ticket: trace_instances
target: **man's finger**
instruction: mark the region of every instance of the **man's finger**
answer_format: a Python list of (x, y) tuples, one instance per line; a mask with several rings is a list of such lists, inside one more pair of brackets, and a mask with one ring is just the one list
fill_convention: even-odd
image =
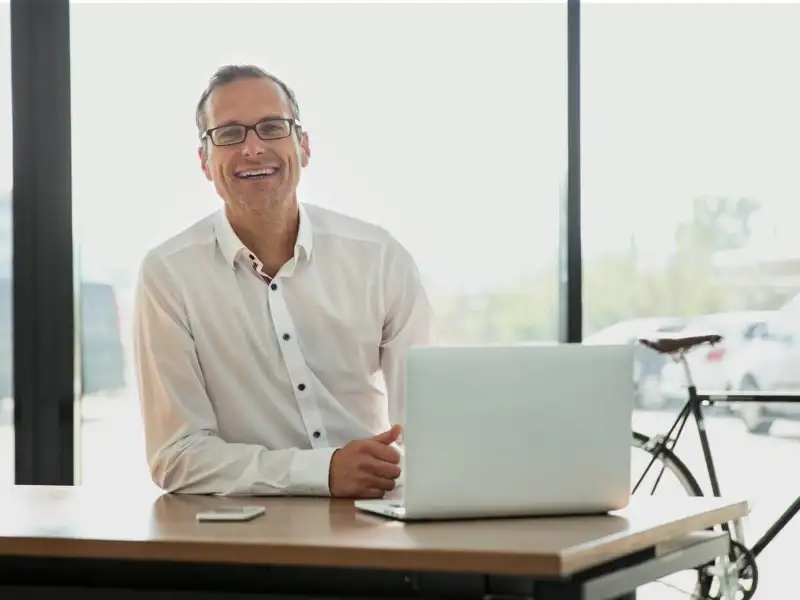
[(381, 477), (373, 475), (370, 475), (366, 482), (366, 486), (369, 488), (379, 489), (385, 491), (391, 491), (396, 487), (396, 483), (394, 479)]
[(390, 429), (375, 436), (371, 439), (380, 443), (387, 445), (391, 444), (395, 442), (399, 439), (402, 434), (402, 425), (393, 425)]
[(362, 498), (375, 499), (381, 499), (385, 496), (385, 491), (381, 489), (373, 488), (367, 488), (358, 496)]
[(400, 466), (397, 464), (374, 458), (364, 463), (364, 469), (370, 473), (379, 477), (391, 479), (395, 479), (400, 476), (401, 470)]
[(367, 442), (364, 446), (364, 450), (370, 455), (375, 458), (390, 463), (399, 464), (401, 457), (399, 452), (396, 448), (382, 444), (373, 440), (367, 440)]

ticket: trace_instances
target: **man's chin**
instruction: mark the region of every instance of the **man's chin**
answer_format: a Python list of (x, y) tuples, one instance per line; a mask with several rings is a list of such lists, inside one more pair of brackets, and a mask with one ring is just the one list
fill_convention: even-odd
[(286, 200), (284, 196), (271, 192), (256, 194), (251, 193), (242, 195), (237, 203), (245, 212), (255, 215), (262, 215), (272, 212), (277, 209), (286, 204)]

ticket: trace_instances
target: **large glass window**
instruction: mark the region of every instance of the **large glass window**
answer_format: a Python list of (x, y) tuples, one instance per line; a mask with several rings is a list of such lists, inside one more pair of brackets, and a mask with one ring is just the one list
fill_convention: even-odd
[(14, 458), (15, 452), (14, 431), (13, 395), (12, 277), (12, 249), (13, 245), (12, 230), (12, 207), (11, 194), (13, 165), (11, 91), (10, 26), (10, 4), (0, 5), (0, 484), (14, 484)]
[(193, 108), (213, 71), (227, 63), (255, 63), (283, 78), (296, 92), (312, 148), (312, 160), (301, 185), (300, 199), (385, 225), (416, 257), (435, 305), (443, 339), (449, 342), (524, 342), (557, 338), (557, 264), (559, 187), (565, 165), (566, 3), (515, 5), (321, 5), (93, 4), (75, 3), (71, 5), (74, 205), (82, 282), (83, 482), (147, 476), (130, 350), (132, 292), (139, 262), (147, 249), (222, 205), (199, 171)]
[[(800, 6), (795, 4), (637, 3), (586, 3), (582, 23), (583, 64), (584, 319), (586, 339), (630, 342), (638, 336), (693, 330), (714, 331), (725, 336), (721, 345), (692, 350), (686, 359), (700, 390), (754, 390), (800, 392), (800, 313), (791, 302), (800, 291), (800, 239), (798, 235), (800, 90), (794, 75), (799, 48)], [(800, 491), (794, 468), (800, 458), (800, 396), (786, 405), (746, 404), (711, 407), (708, 429), (723, 494), (751, 498), (755, 506), (746, 528), (747, 541), (753, 542)], [(634, 427), (647, 434), (666, 433), (687, 390), (680, 366), (640, 348), (636, 374), (639, 389)], [(800, 538), (800, 522), (790, 525), (759, 558), (758, 597), (783, 597), (796, 587), (786, 562)], [(688, 426), (675, 451), (696, 474), (707, 495), (710, 490), (696, 431)]]

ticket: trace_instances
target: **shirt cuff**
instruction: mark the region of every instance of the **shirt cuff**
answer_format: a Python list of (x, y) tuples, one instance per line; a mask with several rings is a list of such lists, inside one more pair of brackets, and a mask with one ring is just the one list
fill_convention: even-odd
[(329, 479), (330, 464), (333, 453), (339, 448), (331, 447), (309, 450), (302, 450), (296, 453), (292, 462), (290, 470), (290, 477), (292, 493), (299, 495), (330, 496)]

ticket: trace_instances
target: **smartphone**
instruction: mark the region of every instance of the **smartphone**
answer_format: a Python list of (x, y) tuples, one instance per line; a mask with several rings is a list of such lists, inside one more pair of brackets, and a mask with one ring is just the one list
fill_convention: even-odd
[(211, 510), (198, 512), (196, 516), (198, 522), (233, 522), (249, 521), (265, 513), (265, 508), (260, 506), (229, 506), (227, 507), (221, 507)]

